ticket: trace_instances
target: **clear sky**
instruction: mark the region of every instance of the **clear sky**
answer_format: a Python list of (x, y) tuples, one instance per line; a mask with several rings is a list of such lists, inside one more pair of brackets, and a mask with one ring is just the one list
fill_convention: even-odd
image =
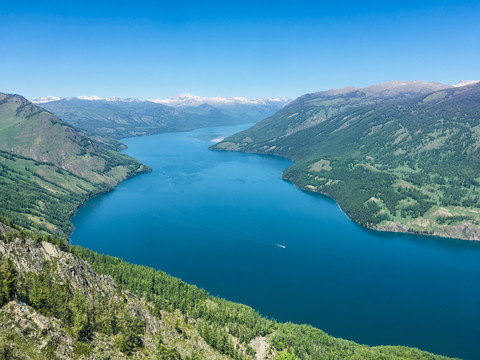
[(141, 99), (167, 97), (180, 93), (188, 92), (203, 96), (295, 97), (308, 92), (348, 86), (363, 86), (393, 80), (421, 80), (453, 83), (463, 79), (480, 79), (480, 1), (420, 1), (403, 0), (383, 1), (304, 1), (298, 0), (258, 1), (141, 1), (70, 1), (0, 0), (0, 92), (18, 93), (28, 97), (86, 95), (136, 97)]

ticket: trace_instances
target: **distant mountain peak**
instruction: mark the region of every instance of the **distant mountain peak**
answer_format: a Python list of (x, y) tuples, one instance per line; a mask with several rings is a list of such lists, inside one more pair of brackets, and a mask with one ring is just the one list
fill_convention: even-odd
[(60, 100), (63, 98), (51, 96), (46, 96), (48, 97), (41, 97), (33, 99), (27, 99), (30, 101), (35, 104), (42, 104), (51, 102)]
[(236, 97), (232, 96), (226, 97), (221, 96), (211, 97), (203, 97), (187, 93), (182, 94), (176, 95), (167, 99), (149, 99), (148, 101), (174, 107), (181, 107), (198, 106), (204, 104), (206, 104), (217, 107), (225, 107), (239, 105), (248, 105), (253, 106), (257, 105), (286, 104), (291, 100), (285, 97), (281, 98), (260, 98), (248, 99), (244, 97)]
[[(174, 107), (192, 107), (205, 104), (216, 107), (226, 107), (239, 105), (258, 106), (266, 106), (274, 104), (277, 105), (285, 105), (291, 101), (291, 100), (285, 97), (279, 98), (273, 98), (269, 97), (265, 98), (260, 98), (248, 99), (244, 97), (236, 97), (232, 96), (228, 97), (219, 96), (213, 97), (204, 97), (188, 93), (183, 93), (171, 97), (167, 99), (148, 99), (147, 102), (151, 102)], [(78, 100), (95, 101), (118, 102), (146, 102), (135, 98), (112, 97), (108, 98), (104, 98), (94, 95), (89, 96), (65, 97), (64, 98), (51, 96), (30, 99), (28, 100), (35, 104), (42, 104), (62, 100)]]
[(480, 80), (460, 80), (460, 81), (452, 86), (457, 87), (459, 87), (471, 85), (480, 82)]
[(320, 95), (333, 96), (349, 94), (355, 91), (363, 92), (366, 95), (394, 95), (404, 93), (426, 93), (440, 90), (452, 87), (452, 85), (444, 84), (436, 82), (429, 82), (418, 80), (411, 81), (393, 80), (390, 81), (365, 87), (348, 87), (337, 89), (330, 89), (325, 91), (321, 91), (313, 94)]
[(63, 100), (79, 100), (96, 101), (119, 102), (139, 102), (141, 101), (135, 98), (130, 98), (116, 97), (116, 96), (108, 98), (104, 98), (94, 95), (90, 96), (86, 96), (68, 97), (60, 97), (50, 96), (37, 98), (29, 99), (28, 100), (35, 104), (43, 104), (56, 101)]

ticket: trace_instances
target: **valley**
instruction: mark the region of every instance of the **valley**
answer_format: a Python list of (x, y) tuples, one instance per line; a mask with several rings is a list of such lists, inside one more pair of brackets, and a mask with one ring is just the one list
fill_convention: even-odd
[[(430, 142), (422, 140), (425, 151), (410, 143), (416, 122), (401, 117), (405, 134), (384, 121), (400, 110), (411, 115), (423, 103), (425, 122), (453, 117), (461, 111), (465, 122), (476, 117), (475, 84), (458, 88), (416, 83), (406, 92), (380, 90), (366, 96), (355, 93), (347, 105), (334, 111), (315, 125), (308, 119), (292, 130), (289, 119), (296, 119), (303, 110), (299, 99), (256, 125), (205, 127), (189, 132), (172, 133), (123, 139), (129, 149), (113, 138), (88, 128), (77, 129), (19, 96), (2, 94), (0, 140), (3, 192), (1, 266), (4, 275), (2, 317), (4, 325), (21, 321), (25, 326), (0, 333), (0, 349), (5, 353), (56, 358), (64, 356), (151, 357), (182, 359), (308, 359), (323, 355), (334, 358), (441, 358), (414, 348), (424, 348), (436, 353), (474, 359), (474, 339), (464, 334), (476, 334), (477, 312), (461, 293), (478, 275), (475, 245), (446, 239), (426, 243), (424, 237), (379, 236), (355, 226), (330, 200), (300, 191), (280, 179), (280, 173), (303, 189), (333, 196), (349, 216), (364, 226), (387, 230), (433, 234), (460, 238), (475, 237), (475, 207), (464, 202), (476, 198), (476, 186), (466, 187), (468, 157), (457, 166), (456, 178), (444, 173), (444, 186), (420, 188), (429, 159), (424, 153), (468, 137), (465, 128), (453, 130), (440, 126)], [(436, 232), (399, 228), (403, 217), (424, 221), (423, 214), (441, 225)], [(386, 151), (375, 141), (365, 142), (378, 131), (388, 131), (405, 153), (395, 147)], [(458, 202), (456, 187), (461, 186), (462, 202), (431, 209), (436, 191)], [(64, 242), (73, 230), (69, 218), (84, 204), (75, 215), (72, 242), (140, 265), (135, 265)], [(212, 149), (271, 154), (296, 161), (273, 157), (208, 151), (209, 144), (224, 139)], [(270, 147), (261, 146), (255, 131), (260, 125), (262, 135), (274, 136)], [(400, 192), (399, 214), (390, 211), (388, 200)], [(357, 343), (334, 338), (310, 325), (319, 326), (338, 337), (354, 339)], [(280, 135), (283, 122), (271, 121), (279, 116), (286, 120), (288, 135)], [(247, 303), (276, 321), (262, 317), (251, 308), (235, 302)], [(352, 293), (358, 300), (350, 312), (346, 310)], [(463, 309), (463, 314), (436, 312), (440, 309)], [(41, 343), (32, 321), (42, 324)], [(405, 156), (392, 165), (392, 151)], [(278, 125), (277, 134), (263, 127), (270, 123)], [(409, 301), (401, 294), (416, 293), (415, 301)], [(299, 277), (313, 287), (297, 286)], [(457, 330), (432, 334), (433, 328)], [(338, 195), (323, 190), (322, 186), (337, 189)], [(311, 175), (302, 186), (305, 168)], [(416, 150), (422, 157), (405, 157)], [(434, 279), (447, 279), (448, 288)], [(123, 182), (135, 174), (154, 171)], [(214, 297), (210, 293), (236, 301), (231, 302)], [(462, 154), (475, 156), (475, 148)], [(359, 208), (356, 202), (369, 195)], [(349, 147), (334, 145), (345, 140)], [(470, 292), (468, 299), (475, 299), (478, 294)], [(395, 286), (390, 286), (390, 277), (396, 278)], [(388, 188), (399, 183), (393, 194)], [(310, 324), (295, 326), (287, 321)], [(460, 262), (458, 252), (467, 254)], [(377, 346), (383, 344), (412, 346)]]
[(480, 4), (479, 0), (448, 1), (176, 1), (2, 1), (0, 19), (0, 360), (479, 360), (480, 306), (480, 119)]

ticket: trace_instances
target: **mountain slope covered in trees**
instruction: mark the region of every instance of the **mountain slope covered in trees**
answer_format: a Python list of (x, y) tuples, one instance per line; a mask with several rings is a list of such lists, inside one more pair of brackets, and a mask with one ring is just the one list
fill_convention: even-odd
[(150, 169), (134, 159), (109, 148), (60, 120), (54, 115), (18, 95), (0, 94), (0, 199), (2, 204), (0, 214), (8, 217), (25, 228), (33, 228), (60, 236), (68, 236), (71, 229), (70, 216), (88, 198), (111, 189), (121, 181), (138, 173)]
[[(306, 95), (296, 100), (276, 114), (245, 131), (232, 136), (211, 148), (219, 150), (237, 150), (283, 156), (294, 160), (295, 164), (284, 172), (284, 178), (292, 181), (301, 188), (326, 194), (335, 198), (350, 217), (363, 225), (382, 230), (411, 232), (475, 240), (480, 239), (480, 184), (479, 171), (480, 83), (461, 87), (450, 87), (425, 94), (426, 90), (406, 94), (392, 99), (388, 97), (377, 102), (369, 99), (373, 95), (357, 90), (333, 95), (339, 98), (327, 100), (336, 104), (355, 101), (361, 96), (364, 100), (359, 104), (339, 109), (334, 104), (334, 110), (315, 125), (301, 127), (319, 108), (312, 108), (308, 99), (317, 95)], [(325, 112), (323, 104), (318, 111)]]

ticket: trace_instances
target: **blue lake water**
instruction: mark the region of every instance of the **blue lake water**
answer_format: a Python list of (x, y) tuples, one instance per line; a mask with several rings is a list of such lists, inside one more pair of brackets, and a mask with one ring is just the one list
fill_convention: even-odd
[(334, 201), (320, 195), (303, 192), (281, 178), (282, 171), (291, 164), (290, 160), (260, 155), (210, 151), (208, 145), (247, 126), (231, 127), (207, 128), (185, 133), (174, 133), (124, 139), (129, 148), (124, 152), (153, 167), (153, 172), (137, 176), (122, 183), (113, 191), (88, 201), (73, 217), (75, 228), (71, 238), (73, 243), (135, 263), (155, 267), (225, 298), (250, 305), (264, 315), (282, 321), (311, 324), (335, 336), (371, 345), (407, 345), (446, 355), (474, 359), (480, 358), (480, 243), (401, 234), (373, 232), (356, 225), (345, 216)]

